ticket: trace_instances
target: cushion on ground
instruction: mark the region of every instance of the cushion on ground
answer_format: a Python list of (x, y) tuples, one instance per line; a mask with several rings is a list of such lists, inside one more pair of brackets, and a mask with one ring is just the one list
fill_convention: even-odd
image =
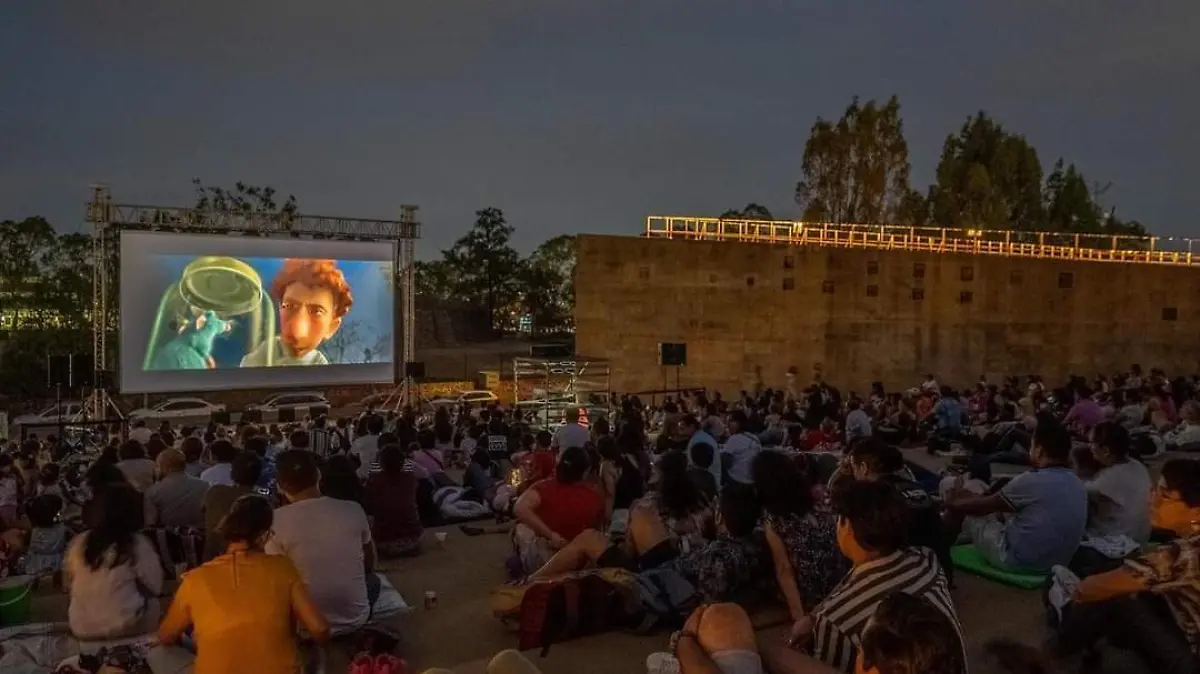
[(1039, 589), (1045, 585), (1046, 574), (1035, 574), (1010, 571), (996, 567), (988, 563), (973, 544), (955, 546), (951, 550), (951, 559), (956, 568), (994, 581), (1006, 585), (1022, 589)]

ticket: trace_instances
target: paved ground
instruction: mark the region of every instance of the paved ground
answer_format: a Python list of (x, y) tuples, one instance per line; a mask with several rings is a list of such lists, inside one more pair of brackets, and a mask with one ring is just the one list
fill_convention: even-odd
[[(440, 549), (430, 536), (431, 548), (420, 557), (390, 564), (386, 575), (415, 609), (397, 622), (404, 638), (403, 653), (417, 673), (432, 666), (450, 668), (461, 674), (479, 674), (492, 654), (515, 645), (516, 639), (492, 617), (489, 608), (489, 590), (504, 580), (503, 560), (510, 548), (506, 535), (466, 537), (455, 527), (445, 527), (447, 541)], [(959, 573), (954, 598), (966, 632), (973, 674), (994, 674), (1000, 671), (983, 656), (983, 644), (1000, 636), (1039, 646), (1045, 638), (1039, 592), (1018, 590)], [(643, 637), (618, 632), (556, 645), (544, 660), (531, 655), (547, 674), (626, 674), (643, 672), (646, 655), (665, 648), (666, 636)], [(1107, 651), (1102, 668), (1088, 670), (1090, 674), (1141, 674), (1144, 670), (1123, 654)], [(38, 599), (36, 620), (62, 620), (66, 615), (63, 595), (49, 595)], [(424, 610), (421, 605), (425, 591), (436, 591), (440, 599), (436, 610)], [(773, 638), (780, 628), (764, 631), (765, 638)], [(1062, 665), (1052, 671), (1079, 671)], [(333, 672), (345, 670), (334, 666)]]

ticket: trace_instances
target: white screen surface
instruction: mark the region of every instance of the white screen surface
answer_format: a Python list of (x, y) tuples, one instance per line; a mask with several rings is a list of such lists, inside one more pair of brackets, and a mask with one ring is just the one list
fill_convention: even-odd
[(120, 387), (122, 393), (160, 393), (255, 388), (287, 388), (395, 382), (395, 243), (298, 240), (227, 235), (201, 235), (125, 231), (121, 233), (120, 284)]

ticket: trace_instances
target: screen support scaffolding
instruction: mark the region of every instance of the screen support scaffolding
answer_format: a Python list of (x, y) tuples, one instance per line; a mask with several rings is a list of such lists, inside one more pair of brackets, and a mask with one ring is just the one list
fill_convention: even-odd
[[(394, 271), (401, 317), (401, 335), (399, 372), (404, 373), (415, 354), (415, 242), (420, 236), (420, 224), (416, 218), (418, 207), (404, 204), (400, 221), (287, 213), (253, 212), (121, 204), (114, 203), (107, 185), (92, 185), (85, 218), (92, 227), (93, 262), (92, 337), (96, 385), (85, 403), (85, 415), (92, 420), (106, 419), (112, 413), (121, 416), (109, 393), (114, 369), (108, 358), (108, 333), (117, 331), (117, 316), (110, 306), (109, 296), (119, 262), (116, 257), (120, 231), (125, 229), (205, 234), (234, 234), (315, 239), (398, 242)], [(405, 377), (401, 385), (406, 394), (411, 385), (411, 378)]]

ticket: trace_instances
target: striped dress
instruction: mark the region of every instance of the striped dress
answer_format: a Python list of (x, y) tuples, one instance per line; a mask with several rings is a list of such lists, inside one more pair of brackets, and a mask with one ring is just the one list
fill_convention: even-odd
[(893, 593), (901, 592), (927, 600), (951, 620), (963, 646), (963, 658), (966, 663), (965, 642), (945, 577), (933, 552), (926, 548), (913, 547), (901, 549), (889, 555), (855, 567), (813, 611), (814, 625), (814, 656), (826, 664), (846, 672), (853, 671), (862, 632), (881, 601)]

